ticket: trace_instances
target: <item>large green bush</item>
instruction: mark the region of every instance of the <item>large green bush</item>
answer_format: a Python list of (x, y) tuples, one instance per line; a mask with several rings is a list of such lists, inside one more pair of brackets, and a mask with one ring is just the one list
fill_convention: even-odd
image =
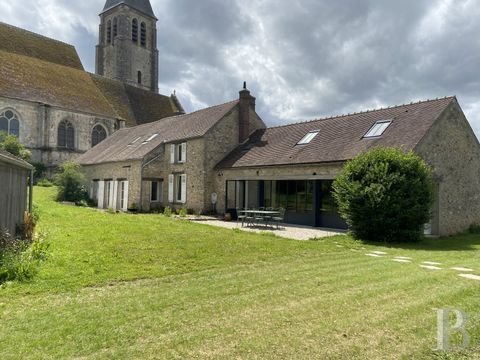
[(406, 153), (399, 150), (388, 148), (377, 148), (360, 155), (355, 159), (347, 163), (342, 173), (333, 183), (334, 196), (338, 204), (341, 216), (346, 220), (354, 237), (365, 240), (393, 242), (410, 242), (419, 240), (423, 235), (423, 225), (429, 221), (432, 198), (431, 170), (419, 157), (412, 152)]
[(82, 202), (84, 200), (88, 200), (88, 194), (85, 187), (86, 180), (80, 165), (73, 161), (67, 161), (61, 165), (61, 172), (55, 176), (55, 182), (59, 189), (58, 200), (78, 203)]

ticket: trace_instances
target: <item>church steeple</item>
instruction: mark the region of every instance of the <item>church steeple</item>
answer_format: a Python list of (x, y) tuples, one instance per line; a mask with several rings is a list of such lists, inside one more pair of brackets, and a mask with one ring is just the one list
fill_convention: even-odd
[(100, 15), (101, 21), (100, 27), (99, 42), (97, 46), (96, 69), (97, 74), (122, 81), (131, 85), (158, 93), (158, 57), (156, 24), (157, 20), (149, 0), (107, 0), (103, 10)]

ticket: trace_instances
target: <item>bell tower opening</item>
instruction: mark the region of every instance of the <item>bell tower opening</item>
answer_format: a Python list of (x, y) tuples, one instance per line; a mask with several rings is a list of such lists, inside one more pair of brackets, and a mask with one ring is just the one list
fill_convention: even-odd
[(158, 59), (156, 18), (149, 0), (107, 0), (100, 15), (99, 42), (96, 48), (96, 73), (105, 77), (118, 80), (133, 86), (158, 93)]

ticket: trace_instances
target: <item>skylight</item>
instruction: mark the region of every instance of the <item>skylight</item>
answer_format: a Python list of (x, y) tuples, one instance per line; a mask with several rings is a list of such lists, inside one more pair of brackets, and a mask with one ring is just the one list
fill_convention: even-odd
[(131, 142), (128, 146), (133, 146), (137, 141), (141, 139), (141, 137), (137, 137), (136, 139)]
[(147, 143), (151, 141), (156, 138), (159, 134), (157, 133), (155, 134), (154, 134), (148, 138), (148, 139), (143, 142), (146, 143)]
[(316, 137), (319, 132), (318, 130), (313, 130), (315, 131), (311, 131), (304, 136), (297, 144), (298, 145), (304, 145), (308, 144)]
[(392, 120), (386, 120), (382, 121), (377, 121), (372, 127), (364, 136), (364, 138), (367, 138), (378, 137), (382, 136), (385, 131), (389, 126), (392, 122)]

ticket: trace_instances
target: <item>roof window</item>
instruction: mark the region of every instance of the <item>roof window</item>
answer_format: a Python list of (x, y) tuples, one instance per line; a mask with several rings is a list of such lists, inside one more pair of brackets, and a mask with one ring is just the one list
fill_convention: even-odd
[(144, 141), (143, 144), (147, 143), (151, 141), (156, 138), (159, 134), (157, 133), (155, 134), (154, 134)]
[(316, 137), (319, 132), (319, 130), (313, 130), (315, 131), (311, 131), (304, 136), (297, 144), (298, 145), (304, 145), (308, 144)]
[(382, 136), (385, 131), (389, 126), (392, 122), (392, 120), (383, 120), (381, 121), (377, 121), (364, 136), (364, 138), (367, 138), (378, 137)]

